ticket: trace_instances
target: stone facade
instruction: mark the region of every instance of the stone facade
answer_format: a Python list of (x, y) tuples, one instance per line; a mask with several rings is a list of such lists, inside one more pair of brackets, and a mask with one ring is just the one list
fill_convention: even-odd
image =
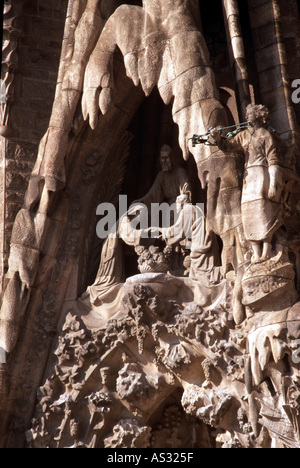
[[(299, 129), (300, 105), (292, 97), (296, 80), (300, 80), (299, 3), (295, 0), (142, 0), (123, 1), (85, 0), (8, 0), (4, 2), (2, 82), (7, 94), (1, 103), (0, 230), (1, 234), (0, 391), (0, 446), (4, 448), (31, 447), (146, 448), (299, 447), (299, 292), (300, 288), (299, 239)], [(172, 226), (151, 225), (150, 245), (135, 222), (131, 204), (135, 201), (146, 204), (176, 201), (180, 222), (187, 221), (191, 235), (175, 237), (176, 221)], [(119, 209), (120, 195), (127, 196), (129, 209), (120, 216), (116, 233), (104, 240), (97, 237), (98, 206), (106, 202)], [(248, 120), (241, 131), (228, 135), (229, 127)], [(203, 216), (197, 217), (197, 205), (203, 204)]]

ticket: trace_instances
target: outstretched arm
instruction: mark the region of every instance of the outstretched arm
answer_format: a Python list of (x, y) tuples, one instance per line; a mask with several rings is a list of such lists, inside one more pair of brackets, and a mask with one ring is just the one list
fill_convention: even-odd
[(222, 151), (226, 153), (229, 152), (242, 151), (243, 149), (240, 142), (239, 135), (238, 135), (234, 138), (230, 139), (226, 139), (222, 138), (221, 133), (221, 131), (216, 128), (215, 128), (210, 131), (210, 135), (212, 139), (214, 139), (217, 145)]

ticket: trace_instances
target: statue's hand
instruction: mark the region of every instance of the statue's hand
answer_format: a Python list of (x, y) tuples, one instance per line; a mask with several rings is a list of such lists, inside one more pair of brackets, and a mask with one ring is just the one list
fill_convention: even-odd
[(277, 194), (276, 186), (275, 185), (271, 185), (269, 188), (268, 193), (268, 198), (271, 200), (275, 199)]
[(210, 130), (210, 135), (213, 139), (217, 141), (217, 142), (221, 140), (221, 135), (220, 130), (216, 129), (218, 128), (214, 128)]

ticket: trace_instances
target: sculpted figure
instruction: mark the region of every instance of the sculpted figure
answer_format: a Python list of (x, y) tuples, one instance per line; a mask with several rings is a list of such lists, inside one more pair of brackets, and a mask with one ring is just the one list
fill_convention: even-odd
[(139, 201), (143, 203), (150, 209), (152, 203), (159, 203), (166, 202), (170, 205), (175, 204), (177, 196), (179, 196), (184, 187), (188, 192), (190, 189), (188, 175), (183, 168), (176, 166), (174, 159), (173, 151), (171, 147), (165, 144), (161, 149), (160, 156), (160, 162), (162, 170), (158, 174), (154, 183), (148, 193)]
[(157, 228), (141, 229), (136, 229), (136, 222), (132, 222), (137, 218), (140, 218), (143, 209), (145, 209), (144, 205), (136, 204), (129, 208), (128, 212), (122, 216), (115, 227), (104, 242), (101, 255), (100, 263), (96, 279), (93, 285), (88, 288), (81, 298), (81, 303), (83, 303), (89, 308), (91, 304), (96, 311), (98, 308), (102, 315), (108, 317), (114, 313), (123, 293), (123, 285), (125, 281), (124, 258), (124, 243), (132, 247), (138, 247), (141, 242), (141, 238), (150, 235), (154, 238), (159, 237), (160, 233)]
[(179, 216), (175, 224), (169, 228), (162, 228), (162, 234), (168, 245), (172, 245), (180, 242), (184, 242), (185, 248), (190, 250), (190, 260), (189, 277), (195, 280), (204, 275), (208, 274), (213, 282), (218, 281), (220, 277), (220, 268), (216, 268), (218, 253), (218, 247), (215, 236), (212, 232), (206, 233), (205, 226), (205, 220), (204, 215), (200, 207), (191, 204), (189, 194), (184, 194), (177, 197), (176, 204), (177, 212)]
[(257, 263), (268, 260), (271, 254), (273, 234), (283, 225), (283, 199), (282, 194), (287, 172), (289, 171), (289, 163), (284, 157), (284, 150), (285, 144), (281, 138), (267, 126), (269, 112), (265, 106), (252, 104), (247, 107), (246, 118), (249, 122), (249, 128), (239, 133), (232, 139), (224, 139), (216, 128), (209, 133), (215, 140), (219, 148), (224, 152), (242, 152), (245, 156), (245, 164), (241, 205), (242, 221), (246, 239), (250, 241), (253, 251), (252, 263)]
[(81, 298), (81, 302), (87, 304), (85, 305), (89, 308), (91, 304), (96, 308), (105, 306), (110, 310), (114, 310), (114, 306), (121, 297), (123, 284), (125, 280), (124, 265), (124, 257), (123, 246), (119, 237), (118, 232), (110, 234), (103, 244), (99, 268), (98, 270), (96, 279), (93, 285), (88, 288)]
[(118, 302), (125, 280), (123, 243), (136, 248), (140, 246), (141, 238), (146, 236), (151, 233), (151, 238), (157, 238), (161, 235), (158, 227), (151, 227), (148, 229), (136, 229), (136, 223), (131, 223), (136, 217), (142, 219), (145, 208), (150, 212), (152, 203), (159, 203), (166, 202), (171, 205), (176, 202), (176, 197), (184, 190), (188, 191), (189, 187), (188, 177), (185, 170), (175, 165), (172, 148), (170, 146), (164, 145), (161, 150), (160, 159), (162, 170), (158, 175), (148, 194), (130, 207), (129, 211), (118, 221), (115, 231), (108, 235), (103, 245), (100, 264), (96, 279), (94, 283), (80, 299), (88, 305), (92, 303), (94, 307), (101, 307), (102, 312), (104, 306), (110, 310), (114, 310), (114, 304)]

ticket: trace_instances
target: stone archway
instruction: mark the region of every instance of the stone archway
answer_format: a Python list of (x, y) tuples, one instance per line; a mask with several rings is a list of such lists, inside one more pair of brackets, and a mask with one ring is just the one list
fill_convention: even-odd
[[(68, 18), (63, 48), (56, 96), (48, 129), (40, 144), (37, 161), (31, 177), (23, 208), (17, 216), (12, 235), (11, 252), (2, 308), (1, 345), (9, 353), (7, 365), (14, 376), (10, 381), (10, 391), (24, 408), (22, 423), (26, 427), (34, 406), (36, 386), (41, 382), (57, 325), (63, 319), (61, 313), (65, 299), (76, 299), (78, 292), (78, 278), (84, 276), (84, 264), (80, 259), (89, 249), (87, 231), (99, 192), (99, 184), (105, 179), (107, 164), (118, 152), (118, 143), (126, 141), (127, 128), (143, 99), (157, 85), (164, 103), (169, 104), (173, 98), (173, 119), (179, 129), (179, 143), (185, 159), (193, 151), (203, 189), (208, 184), (208, 224), (212, 223), (215, 233), (222, 235), (232, 228), (230, 208), (239, 207), (240, 190), (236, 181), (238, 175), (233, 157), (229, 156), (230, 170), (226, 175), (219, 163), (228, 159), (217, 151), (212, 153), (207, 147), (190, 148), (188, 138), (194, 133), (200, 133), (209, 127), (226, 121), (226, 114), (220, 103), (204, 39), (196, 25), (199, 18), (194, 17), (195, 8), (199, 8), (198, 1), (157, 3), (157, 10), (147, 1), (143, 2), (143, 8), (125, 4), (108, 18), (106, 24), (98, 8), (98, 1), (87, 0), (80, 11), (74, 10)], [(135, 12), (147, 29), (143, 32), (139, 28), (129, 41), (122, 34), (122, 13), (126, 13), (126, 27), (130, 27)], [(216, 190), (214, 182), (221, 170), (223, 186)], [(36, 367), (35, 380), (28, 382), (30, 376), (25, 369)], [(13, 403), (11, 408), (4, 408), (7, 416), (14, 413)], [(90, 128), (82, 119), (81, 106), (84, 118), (89, 120)], [(202, 175), (208, 171), (212, 175), (205, 180)], [(102, 57), (101, 42), (106, 52)], [(29, 343), (40, 343), (38, 348)], [(27, 390), (22, 393), (20, 389), (25, 386)], [(100, 115), (98, 106), (100, 92)], [(225, 213), (222, 205), (225, 198)], [(178, 31), (178, 17), (181, 23)], [(2, 426), (7, 423), (3, 417)], [(107, 193), (102, 196), (107, 200)]]
[[(292, 265), (285, 259), (259, 267), (250, 268), (244, 279), (244, 298), (250, 314), (245, 323), (234, 323), (232, 315), (232, 291), (234, 283), (241, 285), (240, 264), (244, 262), (249, 246), (243, 244), (240, 214), (241, 191), (239, 165), (235, 154), (225, 155), (218, 148), (190, 147), (188, 137), (226, 122), (226, 114), (220, 100), (204, 39), (197, 25), (199, 1), (193, 0), (145, 0), (142, 6), (113, 4), (113, 11), (100, 12), (98, 0), (88, 0), (81, 3), (82, 9), (69, 12), (58, 83), (50, 124), (42, 141), (22, 210), (17, 215), (13, 230), (10, 260), (1, 314), (1, 348), (7, 352), (7, 363), (1, 366), (1, 410), (0, 433), (4, 434), (1, 444), (8, 447), (24, 444), (24, 434), (28, 429), (29, 444), (47, 446), (54, 433), (53, 443), (59, 446), (111, 444), (121, 432), (133, 435), (131, 443), (146, 444), (149, 433), (147, 422), (155, 410), (175, 388), (183, 388), (181, 403), (187, 415), (227, 431), (224, 443), (232, 446), (271, 445), (274, 438), (289, 446), (299, 446), (294, 412), (299, 393), (298, 368), (292, 360), (292, 343), (298, 339), (298, 306), (290, 307), (296, 300)], [(235, 272), (212, 287), (186, 278), (179, 280), (170, 274), (131, 279), (121, 287), (128, 288), (115, 318), (104, 323), (89, 323), (90, 317), (78, 312), (76, 299), (87, 278), (88, 257), (93, 247), (92, 237), (95, 207), (99, 201), (113, 201), (120, 190), (130, 139), (128, 127), (142, 102), (156, 86), (165, 104), (172, 102), (173, 120), (179, 127), (179, 143), (185, 159), (193, 153), (201, 185), (207, 189), (207, 226), (223, 239), (223, 269), (234, 266)], [(275, 314), (271, 298), (275, 291), (285, 301), (276, 305), (284, 309)], [(268, 378), (282, 396), (269, 402)], [(272, 421), (273, 415), (285, 429), (277, 434)], [(282, 389), (280, 378), (288, 369), (287, 388)], [(150, 395), (149, 408), (142, 415), (141, 405)], [(253, 295), (253, 277), (262, 279)], [(288, 403), (281, 404), (289, 389)], [(105, 359), (113, 355), (112, 366)], [(256, 399), (264, 394), (258, 408)], [(259, 410), (265, 419), (258, 421)], [(214, 286), (220, 295), (213, 296)], [(164, 392), (161, 402), (158, 389)], [(159, 301), (169, 295), (164, 304)], [(266, 440), (264, 430), (270, 431)], [(115, 178), (107, 178), (109, 171)]]

